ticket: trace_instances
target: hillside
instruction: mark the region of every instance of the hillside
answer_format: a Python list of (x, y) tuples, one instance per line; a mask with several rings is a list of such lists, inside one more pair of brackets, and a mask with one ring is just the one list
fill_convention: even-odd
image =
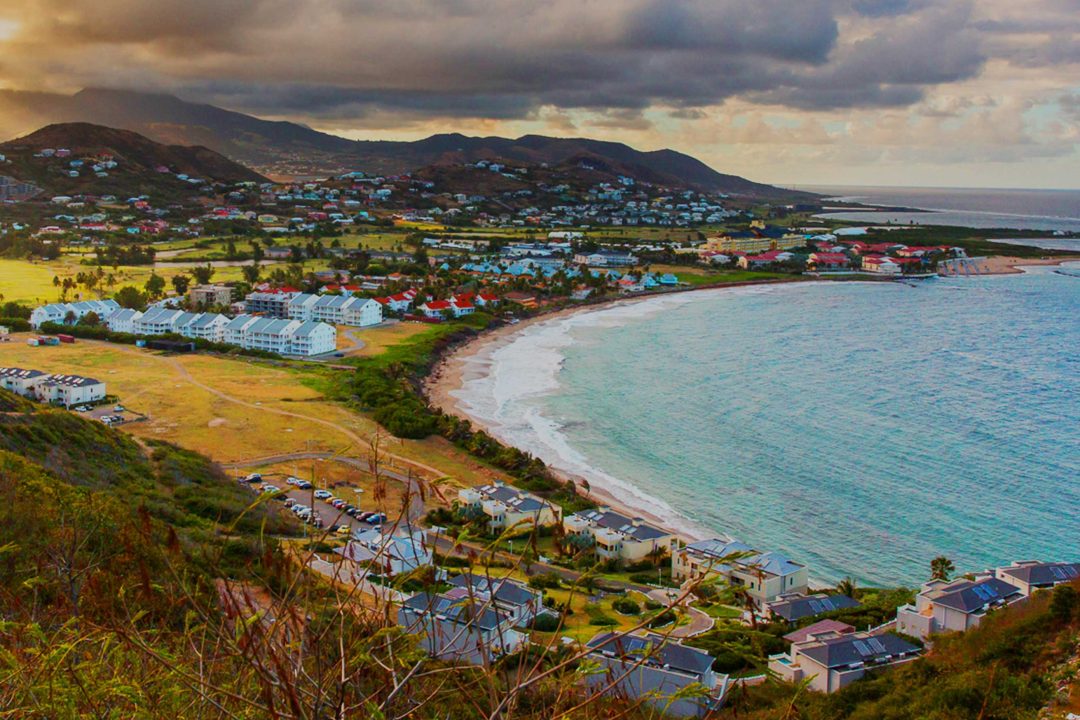
[[(164, 145), (131, 131), (84, 123), (62, 123), (47, 126), (25, 136), (0, 144), (0, 154), (7, 156), (7, 163), (0, 165), (0, 173), (44, 188), (52, 193), (130, 196), (153, 193), (168, 197), (194, 193), (199, 187), (178, 176), (184, 175), (210, 183), (263, 182), (265, 177), (206, 147), (196, 146)], [(63, 158), (56, 154), (42, 158), (42, 150), (67, 150)], [(100, 167), (100, 174), (94, 171), (95, 166)]]
[(270, 173), (317, 176), (353, 170), (385, 174), (402, 173), (433, 164), (498, 158), (520, 162), (558, 164), (585, 153), (609, 163), (622, 166), (637, 179), (709, 191), (776, 199), (809, 199), (816, 196), (782, 189), (718, 172), (691, 156), (671, 150), (640, 151), (621, 143), (575, 138), (556, 138), (530, 134), (516, 139), (496, 137), (471, 137), (459, 134), (440, 134), (416, 141), (352, 141), (289, 122), (269, 121), (205, 104), (191, 103), (169, 95), (105, 89), (86, 89), (70, 96), (39, 93), (0, 91), (0, 120), (13, 127), (37, 126), (46, 122), (84, 121), (133, 130), (162, 143), (207, 146), (238, 161)]

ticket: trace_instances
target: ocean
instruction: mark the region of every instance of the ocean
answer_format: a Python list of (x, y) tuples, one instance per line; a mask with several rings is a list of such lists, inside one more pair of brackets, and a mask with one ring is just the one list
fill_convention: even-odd
[[(1002, 228), (1056, 232), (1080, 232), (1080, 190), (1052, 190), (872, 187), (827, 186), (806, 186), (799, 189), (820, 193), (840, 201), (861, 203), (872, 206), (889, 206), (915, 208), (933, 212), (859, 211), (822, 213), (819, 217), (870, 223), (931, 224), (980, 228)], [(1044, 247), (1060, 249), (1080, 249), (1080, 240), (1057, 240), (1048, 242)]]
[(583, 477), (696, 537), (726, 535), (804, 562), (819, 583), (848, 576), (875, 585), (915, 584), (925, 579), (931, 558), (944, 553), (964, 572), (1022, 559), (1078, 559), (1080, 550), (1080, 263), (1066, 269), (1038, 268), (1025, 275), (938, 279), (917, 283), (812, 283), (699, 291), (620, 304), (536, 323), (474, 362), (474, 377), (456, 393), (462, 408), (489, 427), (500, 439), (527, 449), (558, 469)]

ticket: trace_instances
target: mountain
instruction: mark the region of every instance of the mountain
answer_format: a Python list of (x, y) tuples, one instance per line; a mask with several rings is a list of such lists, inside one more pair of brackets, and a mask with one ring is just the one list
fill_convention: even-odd
[[(206, 147), (161, 144), (134, 132), (86, 123), (61, 123), (47, 126), (28, 135), (0, 144), (0, 154), (6, 155), (7, 163), (0, 167), (0, 173), (54, 192), (129, 195), (155, 193), (167, 196), (178, 196), (193, 190), (194, 186), (177, 175), (183, 174), (201, 180), (227, 183), (267, 181), (262, 175)], [(98, 176), (91, 169), (91, 160), (76, 168), (71, 163), (90, 158), (111, 157), (117, 164)], [(69, 157), (40, 157), (41, 151), (49, 148), (70, 150)]]
[(46, 122), (82, 121), (133, 130), (162, 143), (205, 146), (269, 174), (317, 176), (352, 170), (395, 175), (433, 164), (494, 159), (537, 164), (557, 164), (582, 155), (628, 170), (637, 179), (669, 185), (770, 199), (809, 200), (815, 196), (787, 190), (718, 172), (693, 157), (671, 150), (639, 151), (624, 144), (587, 139), (528, 135), (514, 139), (495, 137), (471, 137), (459, 134), (439, 134), (417, 141), (353, 141), (290, 122), (266, 120), (206, 104), (192, 103), (167, 94), (92, 88), (70, 95), (0, 91), (0, 128), (36, 127)]

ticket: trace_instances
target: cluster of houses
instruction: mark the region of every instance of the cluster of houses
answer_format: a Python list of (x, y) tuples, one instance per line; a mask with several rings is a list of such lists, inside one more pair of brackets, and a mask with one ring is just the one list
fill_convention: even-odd
[(315, 294), (285, 289), (252, 292), (245, 297), (243, 310), (249, 314), (256, 314), (270, 318), (297, 320), (305, 322), (311, 321), (356, 327), (368, 327), (383, 322), (383, 304), (373, 299), (357, 297), (351, 294), (325, 293)]
[(67, 374), (50, 374), (34, 369), (26, 369), (15, 367), (1, 367), (0, 372), (0, 387), (25, 397), (39, 401), (70, 407), (97, 402), (106, 398), (106, 385), (102, 381), (83, 376)]

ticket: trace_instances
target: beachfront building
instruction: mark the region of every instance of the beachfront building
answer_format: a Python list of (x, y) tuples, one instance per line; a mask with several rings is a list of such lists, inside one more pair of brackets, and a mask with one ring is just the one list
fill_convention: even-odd
[(1036, 591), (1042, 589), (1050, 589), (1060, 584), (1075, 582), (1080, 576), (1080, 563), (1051, 563), (1035, 561), (1018, 561), (1008, 566), (995, 569), (995, 577), (1020, 589), (1023, 596), (1028, 597)]
[(808, 570), (806, 566), (796, 562), (777, 552), (760, 552), (737, 540), (709, 539), (689, 544), (672, 552), (672, 578), (677, 581), (718, 579), (730, 586), (744, 588), (760, 607), (782, 595), (793, 593), (805, 593), (808, 587)]
[(382, 305), (374, 300), (347, 295), (324, 294), (320, 295), (302, 293), (293, 297), (288, 304), (287, 313), (289, 318), (304, 321), (315, 321), (347, 326), (364, 327), (382, 323)]
[(30, 314), (30, 323), (35, 329), (46, 323), (65, 324), (69, 323), (74, 324), (90, 313), (94, 313), (102, 320), (121, 308), (115, 300), (109, 299), (106, 300), (90, 300), (73, 303), (59, 303), (49, 304), (35, 308)]
[(792, 644), (788, 653), (769, 657), (769, 669), (781, 679), (791, 683), (807, 682), (810, 689), (825, 693), (835, 692), (873, 672), (912, 661), (920, 655), (921, 649), (893, 634), (872, 635), (865, 633), (827, 631), (807, 636), (804, 640)]
[(232, 288), (225, 285), (200, 285), (192, 288), (189, 292), (189, 300), (192, 306), (196, 308), (205, 308), (215, 306), (226, 306), (230, 304), (232, 300)]
[(598, 666), (601, 671), (586, 674), (586, 684), (596, 694), (618, 697), (634, 703), (643, 701), (663, 711), (665, 716), (701, 717), (719, 707), (729, 686), (727, 675), (717, 675), (712, 669), (714, 658), (704, 651), (680, 644), (656, 634), (630, 635), (614, 632), (603, 632), (587, 642), (587, 659)]
[(494, 608), (508, 616), (515, 627), (525, 627), (532, 623), (537, 616), (544, 611), (542, 593), (533, 590), (523, 583), (507, 578), (496, 578), (474, 573), (464, 573), (448, 581), (453, 588), (464, 588), (472, 599), (491, 604)]
[(1, 367), (0, 372), (0, 387), (24, 397), (33, 397), (33, 386), (44, 380), (47, 374), (39, 370), (14, 367)]
[(781, 595), (764, 605), (764, 615), (771, 620), (778, 621), (783, 621), (793, 625), (803, 618), (813, 617), (828, 612), (859, 607), (860, 603), (852, 598), (842, 594), (831, 594), (820, 593), (808, 595), (804, 593), (792, 593)]
[(504, 655), (515, 652), (526, 643), (526, 635), (514, 629), (514, 622), (510, 615), (494, 607), (493, 602), (470, 597), (469, 589), (462, 587), (455, 587), (443, 594), (419, 593), (405, 600), (398, 609), (397, 624), (407, 633), (420, 635), (421, 646), (431, 657), (476, 665), (489, 666)]
[(140, 319), (143, 315), (142, 311), (126, 308), (122, 308), (110, 314), (105, 320), (105, 324), (112, 333), (120, 333), (133, 334), (136, 320)]
[(952, 581), (932, 580), (924, 584), (918, 594), (914, 605), (904, 605), (897, 609), (896, 626), (897, 631), (923, 640), (937, 633), (952, 631), (962, 632), (978, 625), (986, 615), (996, 609), (1010, 605), (1025, 598), (1020, 588), (986, 572), (969, 578), (958, 578)]
[(593, 547), (599, 558), (624, 563), (635, 563), (651, 558), (659, 558), (671, 553), (676, 544), (676, 538), (672, 533), (648, 524), (641, 518), (630, 518), (613, 511), (609, 507), (601, 506), (595, 509), (585, 511), (563, 518), (563, 529), (571, 539)]
[(278, 318), (288, 318), (289, 302), (301, 293), (296, 291), (274, 290), (251, 292), (245, 298), (245, 313), (252, 315), (259, 315)]
[(106, 386), (104, 382), (92, 378), (76, 375), (56, 374), (46, 376), (33, 384), (31, 391), (34, 397), (40, 401), (62, 405), (69, 408), (73, 406), (100, 401), (106, 397)]
[(600, 250), (590, 253), (583, 252), (574, 255), (574, 263), (580, 265), (585, 265), (591, 267), (631, 267), (637, 265), (639, 258), (628, 252), (609, 250)]
[(459, 491), (458, 500), (463, 509), (468, 513), (483, 514), (486, 518), (489, 532), (498, 533), (507, 528), (519, 528), (524, 531), (532, 526), (545, 527), (557, 524), (561, 519), (561, 508), (533, 494), (509, 486), (497, 481), (489, 485), (463, 489)]

